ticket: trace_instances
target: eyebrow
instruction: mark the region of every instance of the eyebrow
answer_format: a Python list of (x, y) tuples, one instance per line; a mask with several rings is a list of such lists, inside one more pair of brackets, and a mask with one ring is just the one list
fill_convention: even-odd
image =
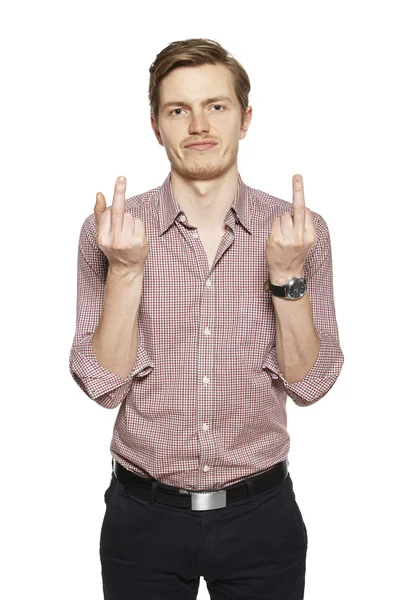
[[(215, 96), (217, 97), (210, 98), (203, 100), (201, 104), (203, 106), (209, 103), (218, 101), (219, 100), (223, 100), (227, 102), (232, 103), (232, 101), (229, 97), (225, 96)], [(190, 104), (183, 101), (169, 101), (163, 105), (162, 110), (163, 110), (168, 107), (173, 106), (183, 106), (189, 108), (192, 106)]]

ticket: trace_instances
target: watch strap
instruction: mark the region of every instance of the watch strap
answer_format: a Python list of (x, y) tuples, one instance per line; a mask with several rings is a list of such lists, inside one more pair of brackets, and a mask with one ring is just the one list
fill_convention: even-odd
[(266, 292), (270, 290), (273, 295), (280, 297), (285, 297), (286, 295), (286, 289), (288, 286), (287, 284), (280, 286), (275, 285), (271, 283), (269, 279), (264, 283), (264, 288)]

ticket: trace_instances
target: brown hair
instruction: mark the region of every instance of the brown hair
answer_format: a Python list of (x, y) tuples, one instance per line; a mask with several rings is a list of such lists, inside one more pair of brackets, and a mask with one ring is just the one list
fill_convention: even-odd
[(199, 66), (205, 64), (221, 64), (227, 67), (232, 75), (235, 92), (240, 105), (242, 118), (241, 126), (244, 122), (245, 114), (248, 104), (248, 97), (251, 87), (249, 78), (243, 66), (227, 51), (217, 42), (210, 39), (195, 38), (172, 42), (159, 53), (149, 69), (150, 75), (148, 96), (151, 110), (154, 114), (157, 125), (160, 105), (159, 87), (164, 77), (174, 69), (183, 66)]

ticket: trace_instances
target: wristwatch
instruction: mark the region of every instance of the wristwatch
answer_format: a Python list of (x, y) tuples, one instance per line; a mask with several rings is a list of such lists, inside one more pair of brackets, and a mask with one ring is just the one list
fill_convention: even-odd
[(301, 298), (305, 295), (306, 291), (306, 281), (305, 277), (292, 277), (288, 282), (283, 285), (279, 286), (272, 284), (269, 279), (264, 283), (264, 288), (265, 292), (270, 291), (275, 296), (282, 297), (286, 299), (293, 300), (297, 300)]

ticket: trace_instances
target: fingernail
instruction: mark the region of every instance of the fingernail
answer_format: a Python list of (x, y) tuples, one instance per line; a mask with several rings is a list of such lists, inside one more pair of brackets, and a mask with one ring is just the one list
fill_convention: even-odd
[(118, 178), (118, 182), (120, 183), (124, 183), (125, 181), (125, 177), (121, 176)]

